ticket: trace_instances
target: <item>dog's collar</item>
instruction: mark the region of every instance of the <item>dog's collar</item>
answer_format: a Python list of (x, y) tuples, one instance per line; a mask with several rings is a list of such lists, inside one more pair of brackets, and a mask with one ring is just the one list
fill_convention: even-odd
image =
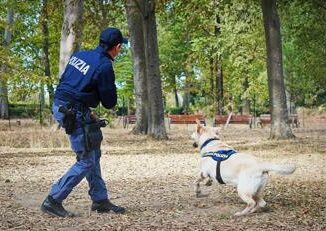
[(216, 140), (220, 140), (217, 138), (211, 138), (207, 140), (206, 140), (201, 146), (200, 150), (202, 150), (206, 145), (212, 141)]

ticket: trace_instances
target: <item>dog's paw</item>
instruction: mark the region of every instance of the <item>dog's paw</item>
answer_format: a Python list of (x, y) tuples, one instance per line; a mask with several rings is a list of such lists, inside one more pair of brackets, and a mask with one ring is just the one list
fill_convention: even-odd
[(209, 197), (208, 196), (209, 194), (196, 193), (196, 197), (199, 198)]
[(212, 186), (213, 181), (210, 179), (205, 183), (205, 186)]
[(241, 211), (237, 212), (233, 215), (237, 217), (245, 215), (243, 212), (244, 211)]

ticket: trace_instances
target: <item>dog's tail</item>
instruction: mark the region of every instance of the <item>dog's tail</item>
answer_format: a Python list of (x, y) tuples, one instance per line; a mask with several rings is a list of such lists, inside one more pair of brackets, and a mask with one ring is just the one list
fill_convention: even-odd
[(294, 164), (278, 164), (268, 163), (264, 163), (262, 166), (262, 170), (265, 171), (272, 171), (283, 175), (287, 175), (291, 174), (295, 171), (296, 167)]

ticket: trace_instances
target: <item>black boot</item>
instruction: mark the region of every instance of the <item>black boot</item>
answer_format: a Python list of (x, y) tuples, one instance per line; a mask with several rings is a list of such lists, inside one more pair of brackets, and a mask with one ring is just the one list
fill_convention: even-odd
[(48, 196), (43, 202), (41, 206), (41, 210), (46, 213), (54, 216), (63, 217), (72, 217), (75, 215), (67, 211), (63, 208), (62, 203), (57, 202), (51, 197), (53, 196)]
[(93, 202), (91, 209), (92, 211), (96, 211), (100, 213), (106, 213), (110, 211), (114, 211), (112, 212), (117, 213), (121, 214), (125, 213), (126, 209), (123, 207), (122, 207), (115, 205), (108, 200), (103, 200), (101, 201)]

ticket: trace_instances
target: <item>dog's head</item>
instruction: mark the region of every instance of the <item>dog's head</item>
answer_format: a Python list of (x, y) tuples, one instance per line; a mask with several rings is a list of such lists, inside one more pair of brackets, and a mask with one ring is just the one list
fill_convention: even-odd
[(195, 130), (192, 134), (191, 137), (194, 141), (193, 145), (195, 148), (202, 145), (206, 140), (211, 139), (219, 139), (219, 135), (218, 130), (216, 127), (207, 127), (201, 124), (199, 120), (196, 120), (196, 125)]

